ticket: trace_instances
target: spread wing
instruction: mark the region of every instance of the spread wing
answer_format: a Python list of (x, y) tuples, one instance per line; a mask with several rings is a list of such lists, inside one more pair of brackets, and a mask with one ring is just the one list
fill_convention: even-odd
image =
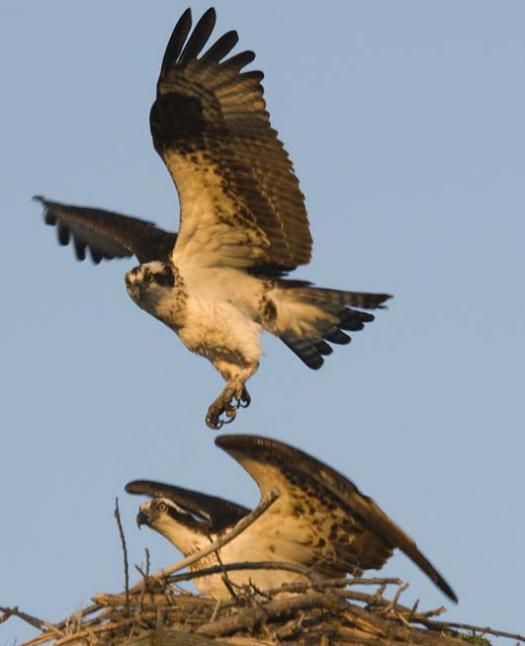
[(331, 553), (332, 563), (321, 564), (320, 571), (329, 575), (337, 575), (369, 569), (379, 569), (391, 555), (394, 548), (400, 548), (452, 601), (458, 601), (455, 593), (441, 575), (421, 552), (414, 541), (389, 518), (372, 499), (362, 494), (353, 483), (323, 463), (297, 449), (277, 441), (262, 437), (241, 435), (223, 435), (216, 438), (216, 444), (235, 458), (256, 481), (263, 496), (277, 486), (282, 493), (272, 508), (281, 507), (279, 511), (285, 516), (280, 529), (281, 540), (294, 540), (299, 536), (308, 537), (308, 529), (304, 528), (305, 522), (310, 528), (310, 541), (313, 554), (327, 556)]
[(44, 219), (47, 225), (56, 226), (59, 243), (66, 246), (72, 240), (77, 259), (83, 261), (86, 257), (86, 250), (89, 250), (93, 262), (97, 264), (103, 259), (123, 258), (135, 255), (140, 262), (145, 262), (167, 258), (174, 246), (176, 239), (176, 234), (164, 231), (148, 221), (96, 208), (81, 207), (47, 200), (40, 195), (33, 198), (44, 206)]
[(227, 32), (201, 55), (215, 25), (215, 10), (209, 9), (201, 18), (191, 34), (191, 13), (189, 8), (179, 20), (168, 43), (160, 71), (156, 99), (151, 109), (150, 122), (154, 146), (164, 161), (177, 187), (181, 205), (181, 226), (173, 258), (202, 265), (225, 265), (237, 267), (266, 267), (286, 271), (310, 261), (312, 242), (302, 193), (287, 154), (271, 126), (263, 97), (262, 71), (241, 71), (256, 56), (249, 50), (225, 59), (239, 40), (236, 31)]
[(210, 531), (217, 532), (236, 523), (248, 514), (250, 510), (242, 506), (221, 498), (204, 494), (199, 492), (172, 485), (146, 480), (138, 480), (128, 483), (124, 488), (129, 493), (143, 495), (153, 498), (161, 497), (169, 499), (187, 511), (210, 523)]

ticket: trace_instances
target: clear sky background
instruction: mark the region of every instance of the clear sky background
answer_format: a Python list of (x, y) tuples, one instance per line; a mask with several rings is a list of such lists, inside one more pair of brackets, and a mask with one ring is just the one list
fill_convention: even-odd
[[(265, 337), (265, 358), (249, 386), (254, 402), (227, 431), (268, 435), (301, 447), (347, 475), (413, 537), (455, 588), (461, 600), (447, 618), (525, 631), (523, 580), (525, 573), (524, 453), (525, 209), (525, 4), (519, 0), (286, 2), (218, 2), (218, 35), (231, 28), (239, 30), (241, 47), (255, 49), (273, 122), (293, 159), (306, 199), (315, 243), (313, 263), (296, 274), (322, 286), (394, 293), (395, 299), (347, 348), (337, 348), (320, 372), (309, 371), (280, 341)], [(177, 229), (178, 202), (170, 177), (152, 147), (147, 119), (166, 42), (186, 2), (0, 0), (0, 112), (1, 314), (0, 601), (54, 622), (102, 591), (117, 592), (123, 587), (122, 555), (112, 510), (119, 495), (132, 564), (144, 562), (144, 547), (151, 549), (154, 569), (179, 558), (169, 543), (149, 530), (138, 531), (134, 521), (140, 499), (124, 494), (124, 484), (134, 478), (159, 479), (255, 505), (257, 488), (237, 464), (213, 445), (214, 433), (203, 425), (207, 406), (223, 387), (220, 377), (207, 362), (189, 353), (171, 331), (136, 307), (126, 294), (123, 277), (133, 262), (76, 263), (71, 248), (60, 248), (31, 196), (37, 192), (54, 199), (107, 208), (153, 220), (166, 228)], [(404, 602), (433, 607), (448, 602), (405, 556), (396, 555), (383, 572), (411, 581)], [(0, 626), (0, 646), (33, 636), (34, 631), (15, 619)], [(210, 3), (192, 3), (197, 18)]]

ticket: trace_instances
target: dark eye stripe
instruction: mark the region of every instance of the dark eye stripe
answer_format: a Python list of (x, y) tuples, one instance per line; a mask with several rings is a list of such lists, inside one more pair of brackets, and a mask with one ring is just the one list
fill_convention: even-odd
[(174, 287), (175, 281), (175, 277), (171, 268), (168, 264), (162, 272), (152, 274), (153, 279), (159, 286), (168, 287)]

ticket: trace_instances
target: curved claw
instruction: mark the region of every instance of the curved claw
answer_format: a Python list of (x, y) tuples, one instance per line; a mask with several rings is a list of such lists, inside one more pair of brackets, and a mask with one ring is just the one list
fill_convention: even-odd
[(241, 397), (238, 401), (238, 406), (241, 408), (246, 408), (250, 405), (251, 401), (251, 397), (245, 387), (243, 387), (243, 391), (242, 392)]
[[(224, 424), (229, 424), (235, 420), (236, 414), (236, 408), (231, 405), (217, 411), (209, 409), (208, 413), (206, 417), (206, 423), (208, 427), (214, 430), (220, 430)], [(226, 416), (225, 418), (221, 419), (222, 414)]]
[(224, 423), (217, 414), (208, 412), (206, 419), (206, 424), (210, 429), (215, 430), (220, 430)]

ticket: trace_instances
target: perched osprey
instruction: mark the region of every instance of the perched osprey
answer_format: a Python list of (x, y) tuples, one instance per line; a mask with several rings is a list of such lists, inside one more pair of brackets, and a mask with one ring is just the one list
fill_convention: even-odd
[(188, 349), (209, 359), (228, 384), (209, 409), (206, 422), (213, 429), (234, 418), (238, 407), (251, 401), (244, 384), (257, 370), (261, 354), (260, 336), (263, 329), (279, 337), (309, 368), (318, 369), (332, 349), (329, 344), (347, 344), (351, 339), (344, 331), (358, 331), (375, 317), (356, 308), (378, 309), (390, 295), (320, 289), (305, 281), (285, 279), (288, 272), (310, 261), (312, 242), (302, 194), (291, 163), (270, 122), (263, 97), (262, 71), (243, 71), (256, 55), (247, 50), (227, 58), (239, 39), (235, 31), (227, 32), (203, 52), (217, 20), (214, 9), (207, 10), (192, 31), (191, 11), (185, 10), (172, 33), (162, 62), (155, 101), (151, 109), (150, 122), (153, 143), (176, 184), (180, 202), (180, 229), (178, 234), (163, 231), (150, 222), (99, 209), (63, 204), (35, 196), (43, 204), (46, 223), (57, 226), (59, 242), (65, 246), (72, 238), (78, 260), (84, 260), (88, 248), (94, 261), (135, 255), (141, 264), (126, 274), (127, 293), (142, 308), (176, 332)]
[[(349, 573), (357, 576), (364, 570), (381, 568), (396, 548), (400, 549), (454, 602), (458, 597), (441, 575), (421, 552), (414, 541), (390, 519), (372, 499), (362, 494), (352, 482), (325, 464), (301, 451), (278, 441), (262, 437), (243, 435), (221, 435), (214, 442), (238, 461), (255, 480), (263, 497), (277, 486), (281, 495), (274, 504), (238, 536), (218, 550), (219, 559), (214, 553), (191, 566), (196, 570), (218, 564), (267, 561), (300, 564), (325, 577), (341, 577)], [(150, 496), (152, 500), (143, 504), (137, 517), (138, 525), (144, 524), (159, 532), (187, 556), (205, 547), (232, 528), (250, 511), (226, 500), (170, 485), (144, 480), (138, 480), (126, 484), (126, 492)], [(290, 571), (258, 569), (228, 572), (229, 580), (238, 585), (253, 583), (259, 590), (267, 590), (298, 579), (298, 575)], [(195, 580), (197, 587), (204, 594), (218, 599), (229, 595), (220, 575), (209, 575)]]

